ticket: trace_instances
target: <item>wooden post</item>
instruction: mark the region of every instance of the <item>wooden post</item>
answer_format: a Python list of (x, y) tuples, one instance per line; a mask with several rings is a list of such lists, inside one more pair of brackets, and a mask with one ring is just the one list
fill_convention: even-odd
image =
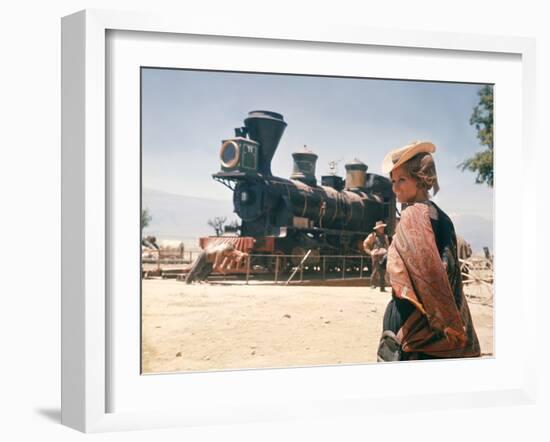
[(362, 279), (363, 275), (363, 256), (361, 256), (360, 261), (360, 279)]
[(322, 265), (322, 273), (323, 279), (326, 279), (326, 258), (327, 257), (323, 256)]
[(248, 286), (249, 281), (250, 269), (250, 255), (247, 256), (247, 261), (246, 278), (246, 283)]
[(279, 264), (279, 257), (277, 254), (275, 258), (276, 259), (275, 268), (275, 281), (273, 282), (277, 283), (278, 282)]
[(342, 279), (345, 279), (345, 255), (343, 258), (342, 265), (343, 263), (342, 268)]

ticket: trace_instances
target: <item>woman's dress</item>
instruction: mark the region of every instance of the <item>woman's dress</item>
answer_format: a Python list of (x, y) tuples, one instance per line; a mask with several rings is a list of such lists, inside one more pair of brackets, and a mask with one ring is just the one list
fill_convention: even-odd
[[(400, 221), (388, 253), (387, 270), (392, 287), (392, 298), (385, 312), (383, 323), (383, 331), (393, 332), (401, 347), (399, 360), (458, 357), (474, 357), (480, 355), (479, 341), (475, 332), (467, 302), (463, 293), (460, 265), (457, 254), (457, 242), (453, 224), (449, 217), (432, 201), (416, 202), (403, 210)], [(444, 333), (454, 334), (457, 338), (455, 342), (448, 340)]]

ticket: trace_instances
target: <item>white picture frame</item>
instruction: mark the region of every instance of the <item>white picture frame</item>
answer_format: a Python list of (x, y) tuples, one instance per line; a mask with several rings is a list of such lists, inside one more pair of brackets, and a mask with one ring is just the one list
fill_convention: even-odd
[[(310, 369), (267, 370), (193, 375), (192, 384), (199, 385), (214, 382), (218, 387), (230, 380), (250, 387), (264, 385), (267, 381), (307, 384), (302, 394), (285, 399), (274, 394), (255, 401), (253, 390), (242, 397), (218, 396), (211, 407), (204, 400), (202, 406), (181, 405), (180, 410), (159, 408), (113, 411), (109, 398), (114, 387), (110, 375), (114, 359), (107, 332), (117, 320), (108, 296), (112, 287), (108, 269), (110, 244), (114, 241), (112, 228), (113, 196), (109, 181), (112, 168), (106, 122), (111, 116), (107, 106), (109, 93), (108, 56), (118, 56), (108, 51), (107, 34), (114, 32), (162, 36), (213, 36), (230, 41), (237, 40), (283, 42), (286, 48), (306, 42), (311, 45), (335, 45), (339, 48), (370, 47), (382, 52), (399, 47), (403, 52), (419, 49), (429, 51), (435, 58), (449, 54), (467, 53), (479, 58), (493, 54), (515, 57), (519, 62), (521, 81), (520, 106), (511, 116), (521, 116), (515, 134), (521, 146), (517, 154), (525, 175), (534, 167), (535, 46), (533, 39), (408, 31), (397, 32), (339, 26), (319, 26), (295, 27), (278, 24), (268, 27), (247, 23), (247, 28), (236, 28), (233, 24), (199, 20), (182, 23), (176, 18), (121, 12), (86, 10), (63, 18), (62, 25), (62, 423), (84, 432), (273, 420), (316, 416), (363, 415), (382, 410), (406, 409), (412, 399), (417, 409), (426, 409), (532, 403), (535, 396), (535, 361), (528, 359), (512, 366), (498, 356), (494, 359), (510, 370), (507, 381), (460, 391), (438, 393), (437, 388), (425, 394), (409, 392), (409, 397), (392, 387), (372, 397), (360, 389), (353, 394), (353, 385), (343, 385), (326, 393), (313, 394), (320, 379), (331, 380), (338, 378), (337, 370), (346, 370), (344, 377), (360, 375), (360, 367), (317, 368), (316, 380), (307, 385)], [(520, 241), (519, 258), (522, 262), (521, 293), (515, 303), (524, 314), (518, 314), (515, 326), (521, 326), (524, 346), (534, 345), (536, 325), (526, 316), (527, 306), (535, 304), (535, 280), (527, 277), (527, 257), (536, 255), (536, 245), (530, 241)], [(521, 223), (533, 225), (536, 193), (525, 184), (509, 190), (503, 181), (495, 192), (516, 192), (521, 209)], [(423, 376), (424, 364), (405, 366), (395, 365), (373, 366), (368, 369), (400, 374), (404, 368)], [(496, 277), (516, 267), (503, 255), (497, 255)], [(160, 387), (149, 381), (154, 388), (173, 388), (179, 375), (164, 376)], [(511, 337), (504, 320), (496, 339)], [(449, 370), (461, 370), (463, 361), (452, 361)], [(495, 368), (490, 360), (483, 370), (488, 372)], [(496, 308), (507, 313), (505, 301)], [(402, 398), (398, 407), (395, 403), (395, 397)], [(231, 406), (231, 414), (223, 411)]]

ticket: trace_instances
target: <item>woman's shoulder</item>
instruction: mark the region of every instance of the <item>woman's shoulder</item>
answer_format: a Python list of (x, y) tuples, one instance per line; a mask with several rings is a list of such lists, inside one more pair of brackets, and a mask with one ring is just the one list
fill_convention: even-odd
[(415, 230), (419, 227), (430, 223), (429, 210), (428, 206), (424, 204), (420, 203), (415, 203), (409, 205), (402, 209), (399, 224), (397, 228), (403, 232), (407, 232), (412, 229)]
[(425, 200), (427, 201), (422, 201), (411, 204), (404, 210), (401, 216), (402, 218), (407, 211), (409, 216), (423, 214), (427, 214), (431, 219), (436, 220), (441, 220), (445, 221), (452, 222), (449, 216), (434, 202), (430, 200)]
[(425, 217), (430, 215), (430, 205), (425, 202), (415, 202), (415, 203), (408, 205), (402, 210), (401, 217), (401, 221), (413, 219), (416, 219), (420, 217)]
[(428, 200), (429, 201), (416, 202), (406, 207), (401, 214), (401, 221), (419, 222), (421, 220), (429, 220), (433, 223), (437, 223), (441, 222), (445, 224), (453, 224), (449, 216), (432, 201)]

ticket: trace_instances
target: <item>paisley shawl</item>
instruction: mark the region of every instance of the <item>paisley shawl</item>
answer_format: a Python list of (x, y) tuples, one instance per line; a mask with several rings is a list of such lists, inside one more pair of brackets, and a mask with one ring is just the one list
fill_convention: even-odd
[[(403, 350), (410, 353), (419, 352), (439, 357), (471, 357), (480, 355), (479, 343), (473, 325), (468, 305), (463, 293), (461, 279), (454, 276), (452, 288), (447, 272), (447, 268), (438, 250), (430, 218), (430, 208), (428, 204), (418, 203), (405, 208), (393, 239), (388, 251), (387, 270), (395, 296), (410, 302), (416, 307), (414, 311), (406, 320), (398, 333)], [(455, 335), (458, 339), (453, 343), (445, 336), (445, 332)], [(456, 238), (453, 230), (454, 248), (453, 254), (456, 259)]]

